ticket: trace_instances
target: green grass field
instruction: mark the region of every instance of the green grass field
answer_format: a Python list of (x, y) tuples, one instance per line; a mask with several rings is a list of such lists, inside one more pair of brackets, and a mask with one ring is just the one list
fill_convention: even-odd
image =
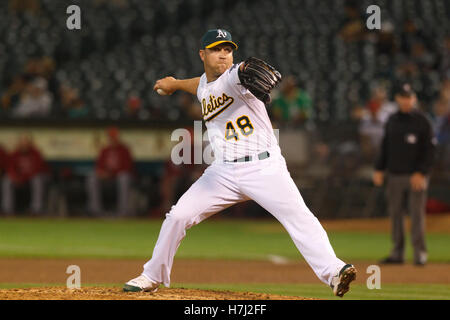
[[(68, 220), (8, 219), (0, 221), (0, 257), (96, 258), (148, 258), (157, 239), (162, 220)], [(205, 222), (189, 230), (177, 253), (177, 258), (232, 259), (267, 259), (267, 255), (274, 254), (296, 260), (301, 258), (290, 237), (280, 224), (275, 220), (263, 221), (235, 220), (214, 220)], [(362, 232), (327, 232), (337, 255), (347, 260), (377, 260), (386, 255), (390, 248), (390, 235), (386, 233)], [(429, 261), (450, 263), (450, 251), (447, 247), (450, 243), (450, 233), (427, 233), (427, 240), (429, 248)], [(409, 245), (408, 258), (412, 257)]]
[[(367, 287), (359, 284), (353, 284), (350, 291), (345, 296), (345, 300), (446, 300), (450, 299), (450, 286), (443, 285), (413, 284), (409, 285), (389, 284), (383, 285), (380, 290), (374, 289), (369, 291)], [(206, 289), (256, 292), (274, 294), (293, 296), (300, 296), (308, 298), (315, 298), (331, 300), (341, 300), (341, 298), (332, 296), (328, 287), (318, 284), (258, 284), (202, 284), (198, 285), (186, 284), (177, 284), (176, 287)]]
[[(118, 258), (122, 259), (133, 258), (146, 259), (150, 257), (161, 226), (162, 220), (98, 220), (76, 219), (72, 220), (60, 219), (27, 219), (0, 219), (0, 257), (57, 258)], [(276, 220), (253, 221), (245, 220), (221, 220), (217, 219), (204, 222), (190, 229), (177, 254), (177, 258), (230, 259), (245, 259), (266, 260), (268, 255), (278, 255), (293, 260), (302, 259), (287, 233)], [(331, 242), (338, 256), (346, 261), (367, 260), (377, 260), (385, 256), (390, 248), (390, 235), (386, 233), (370, 232), (340, 232), (327, 232)], [(441, 285), (421, 285), (417, 284), (403, 285), (386, 284), (379, 290), (370, 290), (360, 285), (355, 285), (347, 298), (354, 299), (450, 299), (450, 286), (445, 284)], [(174, 284), (175, 287), (262, 292), (275, 294), (298, 295), (330, 299), (329, 288), (319, 283), (306, 285), (266, 284), (262, 285), (252, 284)], [(450, 251), (448, 247), (450, 240), (450, 233), (428, 233), (429, 262), (450, 263)], [(412, 258), (409, 242), (407, 258)], [(1, 288), (7, 288), (12, 284), (0, 284)], [(106, 285), (119, 286), (122, 284), (102, 284)], [(21, 284), (21, 286), (29, 286), (34, 284)]]

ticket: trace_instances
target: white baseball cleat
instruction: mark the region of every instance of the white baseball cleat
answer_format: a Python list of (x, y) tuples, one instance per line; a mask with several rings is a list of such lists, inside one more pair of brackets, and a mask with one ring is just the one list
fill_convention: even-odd
[(347, 292), (348, 292), (350, 283), (356, 279), (356, 275), (357, 271), (355, 267), (351, 264), (347, 264), (342, 268), (336, 276), (334, 276), (332, 280), (330, 285), (333, 290), (334, 295), (341, 297)]
[(123, 290), (123, 291), (128, 292), (133, 292), (148, 291), (155, 292), (158, 290), (159, 284), (153, 282), (148, 279), (145, 275), (141, 274), (141, 275), (129, 281), (124, 285)]

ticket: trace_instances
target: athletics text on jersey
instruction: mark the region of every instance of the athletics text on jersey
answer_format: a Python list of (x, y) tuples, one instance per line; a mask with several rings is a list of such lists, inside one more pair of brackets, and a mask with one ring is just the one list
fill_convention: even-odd
[(216, 80), (208, 83), (205, 74), (201, 76), (197, 92), (197, 96), (202, 108), (202, 113), (208, 132), (209, 139), (216, 159), (220, 161), (227, 160), (229, 161), (246, 156), (258, 154), (262, 152), (275, 149), (279, 153), (278, 144), (264, 103), (259, 100), (249, 91), (241, 85), (238, 75), (239, 64), (235, 64), (231, 68), (227, 70)]

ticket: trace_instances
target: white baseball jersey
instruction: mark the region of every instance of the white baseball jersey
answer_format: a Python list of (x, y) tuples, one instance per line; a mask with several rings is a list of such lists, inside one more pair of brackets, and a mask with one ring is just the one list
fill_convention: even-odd
[[(240, 65), (234, 65), (213, 82), (207, 83), (205, 73), (200, 79), (197, 94), (203, 109), (203, 117), (206, 123), (209, 137), (216, 159), (204, 172), (200, 178), (188, 189), (166, 215), (151, 258), (144, 266), (143, 274), (154, 283), (170, 286), (170, 275), (175, 254), (182, 240), (186, 235), (186, 230), (226, 208), (240, 202), (253, 200), (273, 215), (286, 229), (298, 249), (321, 281), (328, 285), (345, 263), (337, 258), (325, 232), (319, 221), (307, 207), (288, 171), (285, 160), (281, 153), (264, 104), (246, 89), (241, 86), (237, 72)], [(271, 156), (261, 158), (252, 156), (267, 151)], [(247, 161), (233, 161), (247, 156)]]
[(239, 64), (235, 64), (227, 70), (216, 80), (208, 83), (205, 73), (201, 76), (197, 92), (197, 96), (202, 108), (202, 112), (205, 123), (208, 130), (208, 135), (216, 160), (234, 160), (249, 155), (256, 155), (265, 151), (280, 152), (265, 105), (250, 92), (241, 85), (238, 75)]

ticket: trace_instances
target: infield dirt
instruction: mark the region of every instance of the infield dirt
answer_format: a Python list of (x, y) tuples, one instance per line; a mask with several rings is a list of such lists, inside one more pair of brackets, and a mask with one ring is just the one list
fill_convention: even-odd
[(317, 300), (307, 298), (258, 293), (206, 290), (178, 288), (161, 288), (155, 293), (150, 293), (146, 292), (140, 293), (125, 293), (119, 288), (88, 287), (75, 290), (68, 289), (64, 287), (43, 287), (41, 288), (16, 289), (0, 290), (0, 300)]
[[(121, 284), (138, 275), (142, 268), (143, 260), (112, 260), (72, 259), (0, 259), (0, 283), (42, 284), (46, 287), (32, 288), (0, 289), (0, 300), (14, 299), (89, 300), (127, 300), (131, 299), (168, 300), (195, 300), (202, 299), (225, 300), (249, 300), (306, 299), (301, 297), (283, 296), (268, 294), (175, 288), (160, 288), (157, 294), (147, 293), (123, 293), (120, 288), (103, 287), (95, 284)], [(280, 283), (293, 284), (299, 283), (321, 284), (307, 264), (303, 261), (278, 264), (268, 261), (236, 261), (214, 260), (195, 260), (179, 259), (175, 261), (172, 276), (172, 283), (199, 283)], [(450, 276), (448, 272), (449, 264), (429, 264), (423, 267), (407, 264), (400, 266), (382, 266), (382, 283), (423, 283), (450, 284)], [(78, 265), (81, 270), (81, 282), (82, 288), (78, 290), (67, 290), (64, 285), (68, 276), (65, 271), (69, 265)], [(357, 262), (358, 276), (355, 283), (364, 284), (369, 276), (366, 272), (367, 267), (375, 262)], [(86, 287), (82, 284), (91, 285)]]

